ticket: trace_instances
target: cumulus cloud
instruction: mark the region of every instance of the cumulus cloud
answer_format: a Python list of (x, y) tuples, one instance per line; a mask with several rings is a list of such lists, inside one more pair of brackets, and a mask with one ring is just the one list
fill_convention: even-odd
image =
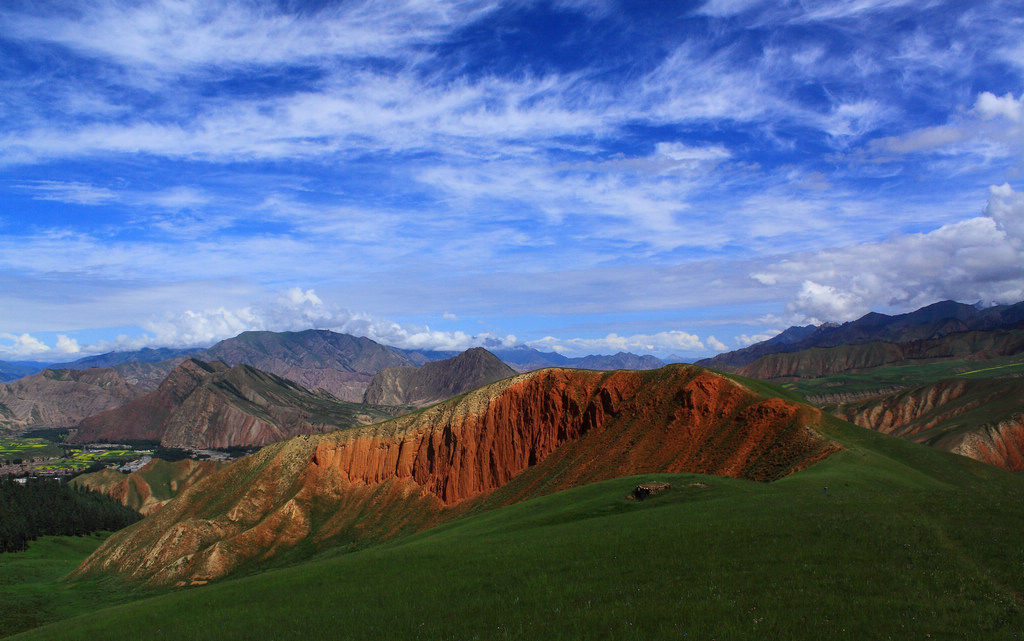
[(526, 342), (526, 344), (537, 349), (546, 350), (569, 355), (583, 355), (603, 353), (631, 352), (645, 354), (657, 353), (666, 354), (677, 352), (692, 352), (706, 349), (698, 336), (677, 330), (648, 335), (644, 334), (636, 334), (628, 336), (621, 336), (615, 333), (611, 333), (602, 338), (559, 338), (548, 336), (538, 340)]
[(787, 305), (787, 311), (794, 315), (805, 315), (813, 313), (808, 322), (816, 324), (824, 322), (820, 319), (835, 319), (846, 320), (859, 317), (868, 311), (862, 298), (855, 293), (841, 291), (835, 287), (828, 285), (823, 285), (810, 280), (804, 280), (794, 301)]
[(728, 350), (728, 346), (719, 340), (714, 336), (709, 336), (706, 340), (707, 346), (712, 350), (720, 352)]
[(1018, 122), (1024, 119), (1024, 94), (1020, 100), (1014, 98), (1010, 92), (999, 98), (988, 91), (980, 93), (973, 108), (984, 118), (988, 119), (998, 117), (1003, 117), (1013, 122)]
[(779, 333), (777, 330), (773, 332), (768, 332), (751, 335), (743, 334), (735, 337), (735, 342), (738, 347), (745, 347), (771, 339)]
[(57, 336), (57, 340), (55, 350), (60, 353), (67, 355), (75, 355), (80, 353), (81, 349), (76, 339), (66, 336), (68, 335), (60, 334)]
[(979, 93), (972, 108), (965, 114), (944, 124), (919, 128), (894, 136), (888, 136), (872, 141), (871, 147), (876, 153), (911, 154), (938, 151), (948, 156), (976, 156), (986, 160), (1020, 155), (1024, 150), (1024, 96), (1016, 100), (1010, 92), (1000, 97), (986, 91)]
[(0, 333), (0, 356), (9, 359), (25, 359), (48, 353), (50, 349), (45, 343), (27, 333), (23, 333), (19, 335), (7, 333)]
[(790, 323), (852, 320), (869, 311), (890, 308), (909, 310), (940, 300), (981, 301), (988, 304), (1011, 303), (1024, 299), (1024, 195), (1005, 184), (991, 187), (984, 215), (944, 226), (927, 233), (901, 235), (882, 242), (860, 244), (819, 252), (793, 255), (751, 276), (759, 282), (790, 289), (792, 294), (787, 306)]

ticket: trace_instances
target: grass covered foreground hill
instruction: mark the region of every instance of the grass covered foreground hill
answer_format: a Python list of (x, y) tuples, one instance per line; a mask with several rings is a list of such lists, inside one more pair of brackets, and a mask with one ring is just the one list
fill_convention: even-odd
[[(429, 530), (356, 551), (329, 550), (306, 563), (189, 589), (168, 590), (154, 597), (69, 619), (12, 638), (86, 640), (120, 637), (128, 630), (152, 640), (209, 639), (706, 639), (1016, 639), (1024, 636), (1024, 479), (980, 463), (827, 419), (819, 429), (845, 448), (807, 469), (769, 483), (695, 474), (641, 475), (595, 483), (495, 509), (481, 504), (475, 512)], [(646, 480), (672, 483), (670, 491), (639, 501), (629, 497), (634, 485)]]
[[(252, 573), (195, 587), (139, 592), (137, 601), (101, 610), (103, 599), (124, 599), (124, 590), (140, 590), (111, 577), (52, 583), (54, 600), (94, 588), (97, 597), (90, 612), (12, 638), (25, 639), (302, 639), (1019, 639), (1024, 633), (1024, 478), (995, 468), (821, 416), (814, 430), (841, 450), (800, 471), (765, 482), (694, 473), (642, 474), (559, 488), (557, 479), (573, 468), (570, 457), (547, 458), (445, 522), (429, 529), (380, 541), (325, 548), (304, 561), (292, 556), (287, 567), (248, 566)], [(669, 481), (672, 489), (641, 501), (631, 498), (633, 487), (644, 481)], [(756, 381), (740, 381), (748, 392), (786, 397), (782, 389)], [(553, 493), (509, 505), (529, 487), (544, 485)], [(622, 418), (629, 426), (641, 415), (635, 412)], [(369, 508), (360, 522), (373, 522)]]

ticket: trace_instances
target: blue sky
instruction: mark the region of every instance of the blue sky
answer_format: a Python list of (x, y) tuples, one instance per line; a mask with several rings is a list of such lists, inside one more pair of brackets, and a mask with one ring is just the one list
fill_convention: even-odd
[(403, 347), (446, 349), (517, 343), (574, 355), (628, 351), (692, 359), (762, 340), (793, 324), (851, 320), (871, 310), (898, 314), (943, 299), (992, 304), (1024, 300), (1024, 7), (1015, 0), (979, 2), (905, 0), (625, 2), (578, 0), (543, 2), (386, 2), (6, 1), (0, 8), (0, 360), (67, 360), (117, 348), (206, 345), (246, 330), (335, 329)]

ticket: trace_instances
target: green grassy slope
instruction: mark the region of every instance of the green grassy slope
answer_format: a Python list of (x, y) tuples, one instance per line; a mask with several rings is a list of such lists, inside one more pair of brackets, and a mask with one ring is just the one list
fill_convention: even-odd
[(866, 371), (836, 374), (820, 378), (808, 378), (785, 384), (785, 387), (809, 399), (841, 393), (864, 394), (876, 393), (883, 390), (905, 389), (937, 382), (947, 378), (958, 377), (974, 379), (1024, 375), (1024, 354), (986, 359), (954, 359), (932, 362), (885, 366)]
[(93, 583), (67, 584), (61, 580), (103, 542), (110, 533), (98, 533), (81, 537), (42, 537), (30, 543), (27, 551), (0, 554), (0, 637), (94, 610), (99, 602), (106, 605), (139, 597), (113, 582), (102, 584)]
[[(14, 637), (18, 639), (115, 639), (127, 632), (149, 639), (734, 639), (1015, 639), (1024, 636), (1024, 479), (982, 464), (833, 421), (824, 430), (848, 449), (806, 470), (769, 484), (697, 475), (648, 475), (593, 484), (476, 515), (353, 553), (327, 553), (300, 565), (154, 597), (88, 614)], [(640, 502), (626, 498), (636, 482), (656, 479), (672, 482), (672, 491)]]

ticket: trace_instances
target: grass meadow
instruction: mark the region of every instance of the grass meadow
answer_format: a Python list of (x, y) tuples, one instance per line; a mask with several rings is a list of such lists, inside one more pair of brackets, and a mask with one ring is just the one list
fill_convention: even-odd
[[(1024, 479), (982, 464), (834, 422), (829, 430), (847, 449), (806, 470), (770, 484), (698, 475), (647, 475), (599, 483), (462, 518), (433, 529), (357, 551), (326, 553), (298, 565), (192, 588), (137, 594), (139, 600), (100, 610), (99, 604), (126, 599), (127, 587), (112, 583), (81, 586), (54, 580), (42, 594), (58, 595), (51, 612), (72, 612), (83, 603), (58, 603), (95, 592), (95, 605), (86, 613), (12, 638), (86, 640), (133, 635), (155, 640), (208, 639), (703, 639), (1020, 639), (1024, 630)], [(668, 480), (673, 490), (640, 502), (628, 497), (636, 482)]]

